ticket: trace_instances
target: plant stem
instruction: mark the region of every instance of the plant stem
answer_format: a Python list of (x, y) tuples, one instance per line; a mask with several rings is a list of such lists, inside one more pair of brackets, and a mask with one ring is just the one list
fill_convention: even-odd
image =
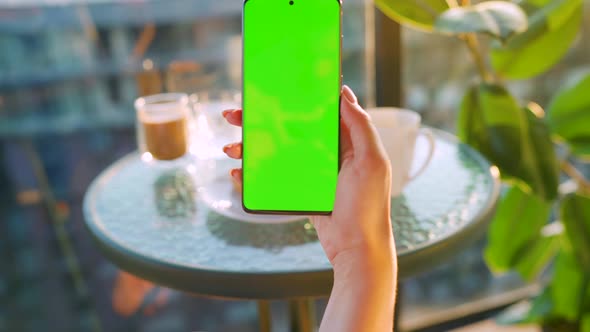
[[(475, 33), (468, 33), (459, 36), (459, 38), (465, 42), (476, 64), (479, 73), (484, 82), (490, 82), (492, 77), (486, 68), (484, 60), (480, 52), (479, 47), (479, 43), (477, 37)], [(459, 3), (457, 4), (456, 0), (446, 0), (447, 5), (452, 9), (458, 5), (463, 6), (467, 6), (471, 5), (471, 0), (459, 0)]]
[(590, 192), (590, 181), (588, 181), (580, 171), (568, 161), (566, 160), (561, 163), (561, 169), (569, 176), (576, 181), (580, 189), (586, 192)]
[[(480, 52), (479, 47), (479, 43), (475, 34), (473, 33), (469, 33), (462, 36), (461, 38), (466, 44), (475, 62), (480, 75), (485, 82), (491, 82), (492, 78), (486, 67), (484, 60)], [(469, 2), (468, 0), (465, 2)]]

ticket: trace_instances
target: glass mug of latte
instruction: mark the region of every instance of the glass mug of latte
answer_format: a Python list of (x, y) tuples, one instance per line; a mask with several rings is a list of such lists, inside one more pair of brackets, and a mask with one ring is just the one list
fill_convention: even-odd
[(135, 102), (135, 106), (137, 117), (137, 137), (138, 147), (144, 161), (175, 161), (181, 159), (187, 155), (189, 151), (189, 129), (191, 113), (188, 95), (181, 93), (164, 93), (138, 98)]

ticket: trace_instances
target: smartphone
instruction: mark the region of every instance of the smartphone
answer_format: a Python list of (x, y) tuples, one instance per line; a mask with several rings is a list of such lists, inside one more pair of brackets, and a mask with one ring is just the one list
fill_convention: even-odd
[(339, 150), (340, 118), (339, 113), (341, 81), (341, 2), (337, 0), (245, 0), (243, 8), (243, 179), (242, 202), (244, 210), (249, 213), (272, 214), (330, 214), (334, 206), (339, 164)]

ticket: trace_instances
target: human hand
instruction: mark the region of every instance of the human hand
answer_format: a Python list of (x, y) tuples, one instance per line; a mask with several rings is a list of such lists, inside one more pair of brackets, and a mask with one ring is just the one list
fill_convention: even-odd
[[(391, 171), (389, 162), (378, 135), (367, 114), (357, 103), (357, 98), (347, 86), (342, 89), (341, 108), (341, 168), (339, 174), (335, 204), (332, 214), (328, 216), (313, 216), (311, 219), (317, 231), (319, 239), (329, 260), (335, 267), (351, 259), (381, 258), (385, 260), (395, 258), (393, 238), (390, 220), (390, 183)], [(242, 110), (224, 110), (223, 115), (230, 124), (242, 126)], [(242, 159), (242, 142), (225, 145), (224, 151), (230, 158)], [(242, 181), (242, 169), (231, 169), (231, 176), (235, 184), (240, 188)]]
[[(321, 324), (320, 331), (391, 331), (397, 274), (396, 253), (390, 219), (391, 166), (378, 135), (367, 114), (358, 104), (356, 96), (346, 85), (342, 90), (341, 101), (341, 166), (338, 178), (335, 203), (332, 214), (328, 216), (312, 216), (311, 220), (315, 227), (321, 244), (334, 269), (334, 283), (331, 296)], [(230, 124), (242, 126), (242, 110), (224, 110), (223, 115)], [(226, 145), (223, 150), (230, 158), (242, 159), (242, 142)], [(242, 169), (231, 169), (231, 175), (235, 185), (240, 188), (242, 184)]]

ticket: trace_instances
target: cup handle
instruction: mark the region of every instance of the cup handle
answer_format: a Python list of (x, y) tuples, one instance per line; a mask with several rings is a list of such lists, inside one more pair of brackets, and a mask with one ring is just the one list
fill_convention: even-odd
[(433, 134), (432, 131), (426, 128), (421, 128), (419, 134), (426, 137), (429, 143), (429, 152), (427, 157), (424, 163), (418, 171), (414, 174), (410, 176), (409, 181), (412, 181), (424, 172), (431, 161), (434, 154), (435, 146), (436, 146), (436, 142)]

